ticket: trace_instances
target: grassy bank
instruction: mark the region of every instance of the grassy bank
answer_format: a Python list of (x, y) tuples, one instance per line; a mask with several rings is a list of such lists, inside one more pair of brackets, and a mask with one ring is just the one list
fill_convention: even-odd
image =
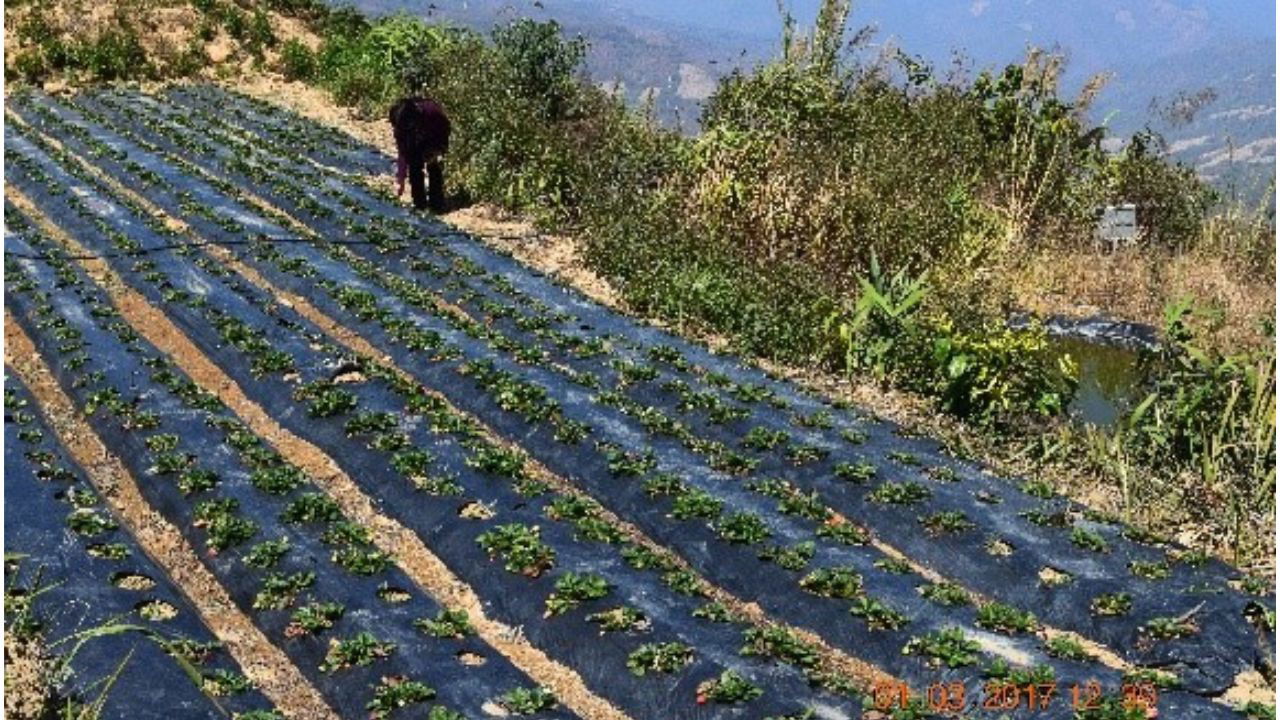
[[(1167, 164), (1153, 135), (1136, 135), (1118, 155), (1101, 151), (1102, 131), (1085, 120), (1097, 82), (1068, 98), (1060, 86), (1061, 58), (1033, 51), (1022, 64), (981, 72), (943, 74), (908, 55), (872, 55), (865, 34), (847, 31), (848, 3), (826, 1), (816, 27), (803, 32), (787, 21), (776, 61), (725, 77), (705, 107), (699, 134), (689, 138), (658, 128), (644, 109), (629, 108), (581, 76), (586, 45), (550, 24), (519, 20), (485, 35), (401, 16), (374, 20), (305, 0), (254, 4), (203, 0), (170, 6), (199, 13), (198, 33), (180, 42), (191, 62), (161, 62), (136, 20), (117, 19), (120, 32), (71, 41), (57, 31), (56, 12), (14, 14), (20, 49), (7, 72), (17, 80), (159, 78), (210, 71), (218, 41), (233, 42), (241, 69), (257, 66), (328, 89), (335, 102), (374, 118), (406, 91), (440, 98), (455, 121), (449, 173), (463, 194), (575, 235), (591, 268), (611, 282), (631, 309), (697, 333), (714, 333), (745, 354), (881, 384), (928, 400), (938, 412), (960, 420), (978, 452), (1040, 467), (1075, 469), (1119, 499), (1117, 509), (1150, 526), (1198, 528), (1182, 538), (1244, 562), (1270, 556), (1274, 531), (1274, 220), (1227, 206), (1189, 169)], [(1007, 312), (1025, 307), (1044, 313), (1097, 311), (1163, 324), (1169, 345), (1145, 361), (1149, 392), (1119, 428), (1105, 432), (1072, 428), (1062, 418), (1077, 383), (1074, 365), (1053, 352), (1043, 331), (1007, 329)], [(1095, 207), (1120, 200), (1138, 202), (1143, 242), (1118, 256), (1101, 253), (1091, 242)], [(1177, 302), (1194, 292), (1194, 306)]]

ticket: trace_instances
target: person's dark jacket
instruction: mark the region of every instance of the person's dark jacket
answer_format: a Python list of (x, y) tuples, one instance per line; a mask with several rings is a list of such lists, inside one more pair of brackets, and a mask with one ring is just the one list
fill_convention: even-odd
[[(405, 176), (409, 178), (414, 205), (419, 209), (429, 207), (438, 213), (444, 209), (445, 192), (441, 157), (448, 149), (451, 128), (450, 121), (439, 103), (430, 99), (414, 97), (400, 100), (390, 109), (389, 120), (392, 126), (398, 153), (396, 174), (399, 194), (403, 194)], [(424, 164), (430, 177), (424, 178)]]

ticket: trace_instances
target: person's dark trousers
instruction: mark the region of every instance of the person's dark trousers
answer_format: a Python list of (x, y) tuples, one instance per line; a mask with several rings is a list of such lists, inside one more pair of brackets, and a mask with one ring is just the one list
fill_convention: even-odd
[[(428, 174), (429, 188), (429, 207), (433, 212), (440, 213), (445, 210), (445, 194), (442, 162), (438, 157), (427, 163), (426, 168)], [(415, 194), (415, 204), (418, 198)]]
[(424, 173), (424, 158), (420, 155), (408, 157), (408, 173), (414, 207), (419, 210), (428, 208), (428, 201)]

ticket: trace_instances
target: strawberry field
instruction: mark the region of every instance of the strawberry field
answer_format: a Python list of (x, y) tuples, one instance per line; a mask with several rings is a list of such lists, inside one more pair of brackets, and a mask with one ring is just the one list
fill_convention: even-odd
[[(1273, 584), (1058, 497), (1049, 487), (1000, 476), (852, 407), (837, 406), (745, 364), (591, 302), (438, 220), (408, 213), (375, 182), (391, 161), (357, 141), (258, 101), (209, 87), (175, 87), (155, 96), (113, 89), (65, 97), (30, 94), (6, 102), (5, 337), (27, 337), (35, 355), (6, 354), (7, 551), (7, 589), (23, 589), (35, 623), (45, 607), (82, 604), (94, 618), (51, 616), (55, 637), (72, 636), (82, 623), (163, 603), (178, 611), (120, 682), (149, 683), (150, 665), (198, 680), (148, 703), (247, 717), (305, 714), (222, 650), (191, 658), (172, 648), (218, 643), (185, 598), (200, 592), (133, 544), (130, 526), (99, 500), (91, 469), (66, 456), (23, 380), (40, 371), (123, 466), (148, 509), (178, 532), (235, 608), (336, 717), (849, 718), (873, 717), (885, 687), (907, 688), (892, 704), (902, 718), (961, 712), (973, 717), (1147, 717), (1147, 709), (1122, 706), (1123, 688), (1151, 688), (1160, 718), (1242, 717), (1222, 695), (1250, 670), (1274, 677)], [(81, 662), (101, 666), (117, 655), (88, 644)], [(121, 572), (152, 581), (142, 594), (120, 588)], [(1074, 707), (1071, 688), (1100, 688), (1101, 694)], [(1026, 687), (1055, 687), (1058, 698), (1029, 700)], [(143, 695), (116, 690), (111, 701), (127, 709)], [(930, 696), (937, 685), (965, 688), (964, 698)]]

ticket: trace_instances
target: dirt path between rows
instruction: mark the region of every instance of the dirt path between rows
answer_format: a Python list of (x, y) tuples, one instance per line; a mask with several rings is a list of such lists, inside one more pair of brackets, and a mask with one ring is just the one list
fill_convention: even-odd
[(287, 716), (312, 720), (338, 719), (336, 714), (290, 660), (239, 609), (175, 527), (149, 506), (131, 475), (117, 456), (111, 453), (60, 387), (31, 340), (6, 310), (4, 324), (5, 360), (34, 395), (60, 442), (150, 558), (161, 567), (192, 604), (208, 627), (236, 660), (248, 679)]

